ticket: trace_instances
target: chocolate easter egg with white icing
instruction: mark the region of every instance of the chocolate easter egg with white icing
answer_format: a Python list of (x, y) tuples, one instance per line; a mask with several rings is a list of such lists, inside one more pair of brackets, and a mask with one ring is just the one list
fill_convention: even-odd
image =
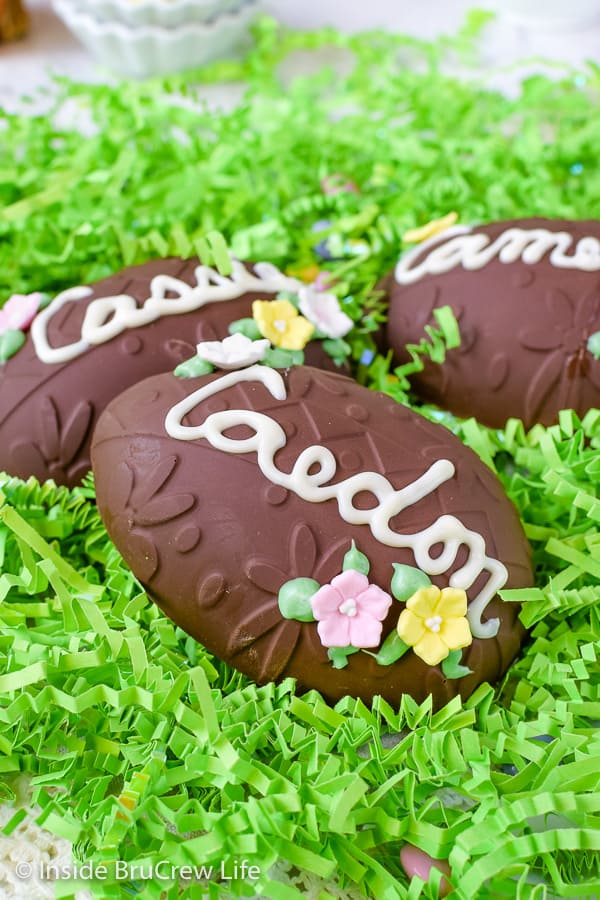
[(477, 227), (455, 226), (403, 254), (388, 284), (390, 299), (387, 339), (399, 363), (407, 360), (405, 345), (421, 341), (426, 324), (435, 324), (431, 311), (449, 304), (460, 323), (461, 347), (449, 350), (443, 366), (427, 362), (423, 371), (413, 376), (413, 388), (423, 398), (466, 418), (472, 416), (491, 427), (502, 427), (511, 416), (522, 419), (528, 428), (537, 423), (548, 425), (557, 421), (559, 409), (571, 408), (581, 415), (600, 404), (600, 352), (600, 311), (600, 221), (568, 221), (537, 218), (498, 222)]
[(529, 549), (516, 512), (495, 475), (452, 434), (381, 394), (371, 392), (344, 376), (301, 366), (281, 372), (260, 364), (185, 380), (167, 373), (141, 382), (115, 399), (100, 418), (91, 448), (98, 506), (110, 535), (126, 561), (164, 612), (216, 655), (260, 683), (294, 677), (302, 688), (319, 690), (330, 702), (348, 694), (370, 702), (377, 693), (395, 705), (406, 692), (420, 702), (431, 693), (438, 706), (457, 694), (467, 697), (483, 680), (498, 680), (518, 651), (525, 631), (517, 620), (518, 605), (500, 600), (500, 588), (532, 585)]
[[(227, 337), (229, 323), (252, 315), (252, 301), (258, 299), (272, 300), (279, 291), (297, 291), (302, 283), (288, 277), (270, 264), (260, 263), (253, 267), (235, 261), (232, 275), (224, 277), (195, 260), (172, 258), (156, 260), (128, 269), (88, 287), (79, 287), (63, 292), (35, 317), (23, 346), (0, 367), (0, 469), (23, 478), (54, 479), (58, 484), (77, 485), (90, 467), (90, 440), (98, 416), (112, 398), (129, 386), (153, 374), (170, 370), (196, 353), (196, 343)], [(305, 359), (312, 365), (336, 368), (319, 341), (310, 341), (305, 348)]]

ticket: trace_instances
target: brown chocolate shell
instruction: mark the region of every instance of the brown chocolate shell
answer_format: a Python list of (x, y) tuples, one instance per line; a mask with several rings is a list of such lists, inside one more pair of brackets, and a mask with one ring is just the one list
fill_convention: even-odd
[[(462, 678), (446, 678), (440, 665), (428, 666), (411, 651), (390, 666), (381, 666), (365, 651), (349, 656), (346, 668), (334, 669), (314, 623), (283, 618), (277, 602), (281, 585), (294, 578), (312, 578), (324, 586), (340, 573), (352, 540), (370, 562), (369, 581), (389, 592), (394, 563), (416, 566), (412, 549), (390, 547), (376, 539), (368, 524), (350, 525), (341, 517), (336, 498), (311, 503), (294, 491), (270, 480), (258, 466), (256, 452), (234, 453), (215, 448), (205, 438), (187, 441), (168, 436), (164, 418), (175, 404), (224, 375), (216, 373), (187, 381), (165, 373), (139, 383), (116, 398), (99, 419), (92, 448), (98, 507), (113, 541), (148, 592), (167, 615), (219, 657), (260, 683), (294, 677), (302, 688), (316, 688), (331, 702), (349, 693), (369, 703), (377, 693), (396, 706), (404, 692), (421, 701), (431, 693), (437, 706), (459, 693), (465, 698), (483, 681), (497, 681), (517, 653), (525, 632), (517, 619), (519, 607), (494, 596), (481, 619), (500, 618), (497, 637), (473, 640), (461, 659), (474, 673)], [(393, 531), (413, 534), (428, 527), (441, 516), (451, 515), (484, 538), (486, 553), (507, 566), (509, 588), (533, 584), (529, 549), (515, 509), (495, 476), (474, 453), (447, 431), (381, 394), (371, 392), (345, 377), (307, 367), (297, 367), (282, 373), (287, 396), (277, 401), (261, 382), (237, 383), (204, 400), (185, 417), (184, 425), (200, 425), (209, 414), (229, 409), (258, 411), (281, 425), (287, 441), (274, 457), (278, 469), (289, 474), (301, 451), (314, 444), (329, 448), (337, 463), (332, 485), (364, 472), (380, 473), (397, 490), (416, 480), (437, 460), (448, 459), (456, 466), (454, 476), (389, 521)], [(450, 574), (465, 563), (468, 548), (462, 545), (449, 569), (431, 579), (440, 589), (448, 586)], [(395, 628), (404, 605), (395, 599), (383, 623), (382, 640)], [(355, 507), (368, 510), (377, 500), (365, 491), (354, 496)], [(252, 428), (238, 424), (225, 432), (234, 440), (251, 436)], [(467, 592), (469, 602), (488, 577), (483, 572)]]
[[(589, 337), (600, 329), (600, 248), (589, 248), (597, 269), (586, 271), (579, 267), (562, 267), (551, 262), (551, 248), (536, 262), (524, 262), (522, 254), (512, 261), (503, 261), (497, 252), (483, 267), (470, 270), (460, 263), (439, 274), (424, 273), (411, 283), (399, 284), (393, 274), (387, 282), (390, 297), (387, 341), (398, 363), (407, 362), (406, 343), (418, 343), (425, 335), (425, 325), (435, 325), (432, 310), (449, 304), (458, 320), (462, 337), (460, 348), (450, 350), (442, 366), (426, 361), (424, 370), (411, 378), (413, 388), (420, 397), (462, 417), (474, 417), (490, 427), (502, 427), (511, 416), (522, 419), (527, 427), (556, 423), (560, 409), (573, 408), (581, 417), (591, 408), (600, 406), (600, 359), (595, 358), (588, 347)], [(510, 228), (568, 233), (573, 240), (565, 255), (573, 256), (581, 239), (600, 240), (600, 222), (528, 218), (494, 223), (473, 228), (469, 234), (486, 236), (491, 244)], [(451, 230), (415, 257), (410, 268), (418, 267), (432, 251), (453, 239)]]
[[(30, 332), (24, 346), (0, 368), (0, 469), (22, 478), (34, 476), (41, 481), (51, 478), (58, 484), (76, 486), (90, 469), (90, 445), (92, 433), (99, 416), (108, 403), (124, 389), (154, 374), (170, 370), (196, 353), (196, 343), (226, 338), (230, 322), (252, 315), (252, 301), (259, 298), (274, 299), (274, 295), (258, 292), (245, 294), (236, 299), (208, 304), (193, 312), (166, 316), (143, 326), (129, 329), (106, 343), (93, 346), (69, 362), (49, 364), (38, 359)], [(53, 348), (79, 341), (85, 313), (92, 300), (126, 293), (135, 298), (140, 307), (149, 296), (150, 281), (157, 275), (169, 275), (193, 286), (198, 259), (169, 258), (151, 261), (122, 271), (93, 285), (91, 296), (64, 305), (50, 320), (47, 337)], [(310, 365), (336, 368), (317, 340), (308, 344), (304, 354)]]

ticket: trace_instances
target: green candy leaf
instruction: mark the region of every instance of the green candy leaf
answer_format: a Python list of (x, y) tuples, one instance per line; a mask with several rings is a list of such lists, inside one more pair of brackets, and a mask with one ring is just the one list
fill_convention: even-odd
[(343, 364), (350, 354), (351, 352), (351, 347), (347, 342), (340, 338), (341, 339), (327, 339), (323, 341), (322, 347), (334, 361), (339, 365)]
[(229, 326), (228, 330), (231, 335), (238, 333), (242, 334), (251, 340), (257, 340), (262, 338), (262, 335), (256, 322), (253, 318), (249, 317), (233, 321)]
[(404, 602), (410, 598), (417, 590), (431, 585), (431, 581), (427, 575), (419, 569), (408, 565), (400, 564), (393, 564), (394, 572), (391, 583), (391, 590), (394, 597), (399, 601)]
[(339, 669), (345, 668), (348, 664), (348, 660), (347, 657), (359, 651), (359, 648), (351, 646), (344, 647), (338, 647), (328, 648), (328, 656), (332, 663), (334, 668)]
[(388, 666), (392, 664), (402, 657), (410, 648), (399, 636), (395, 629), (386, 638), (381, 648), (377, 654), (372, 654), (379, 665)]
[(176, 377), (188, 379), (198, 377), (215, 371), (214, 366), (210, 363), (198, 356), (195, 356), (190, 359), (178, 365), (174, 371)]
[(49, 293), (40, 292), (40, 303), (38, 308), (38, 312), (46, 308), (52, 301), (54, 299), (52, 295), (48, 294)]
[(0, 363), (4, 363), (18, 352), (26, 341), (26, 337), (23, 331), (15, 329), (9, 329), (0, 336)]
[(441, 665), (442, 671), (445, 677), (449, 679), (453, 679), (460, 678), (472, 673), (472, 670), (466, 666), (460, 664), (460, 660), (462, 655), (462, 649), (457, 649), (450, 652)]
[(600, 330), (591, 335), (588, 339), (587, 344), (587, 348), (590, 353), (596, 360), (600, 360)]
[(323, 348), (331, 355), (342, 355), (347, 356), (351, 351), (349, 344), (341, 338), (334, 339), (328, 338), (323, 341)]
[(357, 549), (353, 539), (351, 546), (351, 549), (345, 554), (342, 567), (343, 571), (350, 570), (355, 570), (365, 575), (368, 575), (370, 570), (370, 563), (367, 557)]
[(278, 601), (280, 612), (284, 618), (297, 620), (303, 622), (310, 622), (315, 621), (310, 601), (313, 595), (319, 590), (320, 586), (316, 580), (308, 578), (296, 578), (285, 583), (279, 590)]
[(302, 365), (304, 361), (304, 355), (303, 351), (298, 351), (284, 350), (280, 348), (271, 348), (266, 351), (262, 360), (262, 364), (278, 369), (285, 369), (290, 368), (295, 365)]

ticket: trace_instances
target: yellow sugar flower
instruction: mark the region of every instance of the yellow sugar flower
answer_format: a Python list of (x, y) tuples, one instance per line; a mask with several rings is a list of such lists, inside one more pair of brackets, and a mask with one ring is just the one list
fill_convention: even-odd
[(472, 636), (466, 615), (467, 607), (467, 596), (464, 590), (449, 588), (440, 589), (432, 585), (418, 590), (406, 601), (406, 607), (400, 615), (397, 628), (399, 637), (407, 644), (413, 647), (414, 652), (427, 664), (432, 666), (436, 665), (446, 658), (450, 651), (465, 647), (472, 643)]
[(274, 346), (287, 350), (302, 350), (314, 332), (314, 326), (304, 317), (300, 315), (297, 310), (288, 299), (269, 301), (255, 300), (252, 305), (252, 314), (263, 337), (268, 339)]
[(420, 243), (440, 233), (455, 224), (458, 218), (458, 214), (454, 211), (441, 218), (435, 219), (420, 227), (408, 230), (403, 234), (402, 239), (405, 243)]

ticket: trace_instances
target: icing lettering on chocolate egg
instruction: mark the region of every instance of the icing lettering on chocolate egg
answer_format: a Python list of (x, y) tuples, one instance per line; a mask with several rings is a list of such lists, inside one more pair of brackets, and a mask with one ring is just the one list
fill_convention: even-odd
[(527, 426), (555, 423), (560, 409), (572, 408), (580, 415), (600, 405), (600, 361), (593, 353), (589, 342), (600, 329), (600, 223), (534, 219), (525, 219), (473, 227), (455, 225), (412, 249), (400, 258), (390, 282), (390, 301), (387, 339), (398, 363), (407, 360), (405, 345), (420, 341), (436, 307), (450, 305), (458, 319), (462, 338), (461, 347), (449, 351), (441, 367), (427, 361), (424, 370), (413, 377), (413, 387), (420, 396), (464, 417), (474, 416), (491, 427), (503, 426), (509, 417), (521, 418)]
[[(273, 300), (280, 291), (294, 294), (307, 289), (302, 283), (285, 275), (270, 263), (257, 263), (252, 270), (237, 260), (229, 277), (195, 261), (173, 258), (149, 262), (126, 270), (91, 286), (79, 286), (63, 291), (35, 315), (28, 334), (14, 332), (20, 339), (10, 345), (15, 349), (0, 368), (0, 469), (21, 477), (53, 478), (57, 483), (75, 486), (89, 469), (90, 438), (101, 410), (122, 390), (152, 374), (172, 369), (195, 354), (197, 343), (225, 338), (232, 322), (251, 317), (254, 300)], [(318, 340), (307, 343), (304, 358), (313, 365), (336, 367)]]
[(120, 294), (92, 299), (86, 309), (81, 328), (81, 337), (77, 341), (54, 348), (50, 346), (48, 339), (48, 323), (65, 304), (89, 297), (93, 292), (89, 287), (76, 287), (60, 293), (46, 309), (37, 315), (31, 326), (31, 334), (37, 357), (44, 363), (61, 363), (69, 361), (82, 354), (92, 346), (102, 344), (131, 329), (140, 328), (164, 317), (194, 312), (209, 304), (232, 300), (252, 292), (272, 294), (284, 290), (298, 291), (301, 285), (296, 279), (289, 278), (269, 263), (257, 263), (254, 275), (240, 261), (234, 260), (231, 277), (222, 276), (209, 266), (198, 265), (194, 271), (195, 284), (191, 285), (179, 278), (163, 274), (155, 275), (150, 281), (148, 298), (139, 307), (135, 297), (128, 294)]
[[(481, 680), (497, 678), (517, 651), (523, 634), (514, 605), (501, 603), (499, 589), (532, 583), (528, 549), (515, 511), (493, 474), (451, 434), (380, 394), (375, 394), (344, 377), (300, 366), (283, 373), (262, 364), (183, 382), (169, 374), (146, 380), (114, 400), (101, 418), (94, 438), (93, 459), (99, 509), (116, 546), (163, 610), (213, 652), (260, 682), (292, 676), (334, 700), (348, 693), (370, 701), (378, 692), (395, 704), (405, 691), (420, 699), (431, 692), (439, 703), (460, 692), (466, 696)], [(175, 552), (176, 534), (192, 532), (201, 536), (192, 553)]]

